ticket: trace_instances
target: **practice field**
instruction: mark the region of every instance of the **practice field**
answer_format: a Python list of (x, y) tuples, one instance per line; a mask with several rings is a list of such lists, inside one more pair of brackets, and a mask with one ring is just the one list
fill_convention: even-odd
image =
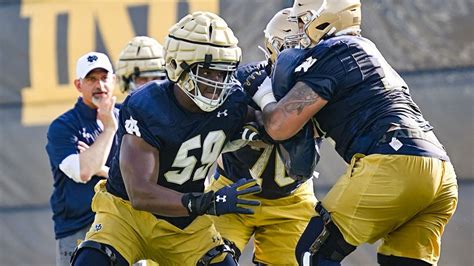
[[(125, 44), (135, 35), (147, 35), (163, 42), (169, 27), (190, 11), (203, 10), (219, 13), (234, 30), (243, 52), (243, 63), (265, 59), (257, 45), (263, 45), (263, 30), (270, 19), (278, 10), (293, 5), (293, 0), (93, 0), (83, 1), (31, 0), (0, 0), (0, 60), (2, 67), (0, 84), (0, 266), (52, 266), (55, 262), (55, 243), (49, 201), (53, 186), (50, 166), (45, 149), (47, 128), (54, 118), (71, 107), (79, 95), (72, 84), (75, 73), (75, 59), (91, 50), (106, 53), (114, 63)], [(473, 0), (388, 1), (362, 0), (362, 34), (374, 42), (394, 69), (398, 71), (410, 87), (410, 92), (426, 119), (434, 126), (436, 134), (447, 150), (459, 179), (459, 202), (457, 211), (445, 231), (442, 242), (440, 266), (474, 266), (474, 78), (474, 35), (472, 29)], [(318, 169), (321, 177), (316, 181), (318, 198), (322, 198), (344, 169), (344, 163), (335, 152), (329, 141), (325, 141)], [(344, 260), (343, 265), (376, 266), (376, 244), (362, 246)], [(252, 246), (248, 245), (243, 254), (240, 265), (251, 266)], [(126, 96), (116, 90), (120, 103)]]

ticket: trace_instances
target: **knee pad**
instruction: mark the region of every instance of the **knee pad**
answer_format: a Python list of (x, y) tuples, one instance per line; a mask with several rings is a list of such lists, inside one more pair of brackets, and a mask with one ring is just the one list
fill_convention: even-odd
[(237, 261), (238, 261), (241, 255), (241, 251), (240, 250), (234, 242), (229, 240), (225, 238), (223, 238), (224, 244), (230, 247), (231, 250), (233, 250), (233, 258)]
[[(215, 247), (210, 250), (200, 258), (197, 264), (197, 266), (217, 265), (237, 265), (236, 252), (231, 246), (236, 246), (231, 241), (224, 239), (224, 244)], [(211, 263), (213, 259), (222, 254), (224, 253), (228, 253), (223, 261), (218, 263)], [(240, 255), (240, 250), (238, 253), (239, 257)]]
[(385, 255), (378, 253), (377, 256), (377, 262), (382, 266), (402, 266), (406, 265), (415, 266), (431, 266), (432, 264), (426, 262), (418, 259), (409, 258), (390, 255)]
[(346, 242), (337, 226), (333, 223), (328, 212), (318, 202), (317, 210), (321, 216), (313, 217), (308, 224), (299, 241), (296, 248), (295, 253), (297, 260), (300, 265), (310, 264), (311, 265), (330, 265), (334, 262), (332, 265), (340, 265), (340, 262), (348, 255), (356, 249), (356, 247)]
[(88, 240), (81, 242), (74, 252), (71, 258), (71, 265), (75, 266), (78, 265), (100, 265), (123, 266), (128, 265), (128, 262), (112, 247), (108, 245), (93, 241)]

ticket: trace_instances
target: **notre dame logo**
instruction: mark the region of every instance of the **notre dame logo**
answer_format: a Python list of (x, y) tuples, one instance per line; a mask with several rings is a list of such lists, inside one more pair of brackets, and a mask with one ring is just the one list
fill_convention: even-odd
[(130, 118), (125, 121), (125, 129), (128, 134), (135, 135), (138, 137), (141, 137), (141, 134), (139, 129), (137, 120), (134, 120), (132, 116), (130, 116)]
[(95, 55), (91, 56), (88, 56), (87, 61), (92, 63), (93, 62), (98, 60), (98, 57)]

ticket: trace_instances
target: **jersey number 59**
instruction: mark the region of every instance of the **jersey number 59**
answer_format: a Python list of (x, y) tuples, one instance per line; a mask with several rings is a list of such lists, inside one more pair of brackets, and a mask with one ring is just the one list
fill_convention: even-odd
[[(204, 179), (207, 175), (209, 169), (217, 159), (223, 147), (226, 138), (225, 133), (221, 130), (217, 131), (213, 131), (209, 132), (201, 146), (201, 135), (198, 135), (182, 143), (182, 144), (173, 162), (172, 167), (181, 168), (180, 170), (167, 171), (164, 175), (167, 181), (171, 183), (180, 184), (180, 185), (188, 181), (192, 177), (193, 181)], [(195, 156), (189, 156), (189, 151), (195, 149), (202, 149), (202, 154), (200, 159), (201, 167), (194, 169), (198, 160)]]

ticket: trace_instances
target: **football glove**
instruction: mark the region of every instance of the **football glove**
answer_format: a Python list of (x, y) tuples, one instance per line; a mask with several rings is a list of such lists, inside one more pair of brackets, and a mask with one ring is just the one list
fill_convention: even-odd
[(243, 84), (243, 86), (246, 92), (252, 97), (254, 96), (260, 86), (268, 76), (264, 70), (257, 70), (248, 76)]
[(226, 186), (218, 190), (217, 192), (211, 191), (204, 193), (185, 193), (182, 198), (182, 203), (187, 209), (190, 216), (194, 216), (208, 214), (217, 216), (230, 213), (253, 214), (253, 210), (246, 207), (260, 205), (260, 202), (255, 200), (248, 200), (242, 199), (239, 197), (255, 194), (261, 191), (261, 189), (254, 179), (246, 180), (248, 179), (241, 179), (229, 186)]
[(277, 102), (273, 94), (271, 83), (271, 78), (267, 74), (265, 70), (260, 70), (254, 72), (248, 76), (243, 85), (244, 90), (250, 95), (255, 104), (259, 106), (261, 111), (268, 103)]
[(249, 141), (256, 141), (261, 140), (260, 132), (259, 132), (257, 124), (253, 122), (249, 122), (244, 125), (241, 132), (241, 139)]
[(243, 127), (241, 132), (241, 139), (248, 141), (262, 141), (267, 144), (274, 144), (276, 143), (268, 134), (265, 130), (263, 126), (259, 126), (256, 122), (247, 122)]

